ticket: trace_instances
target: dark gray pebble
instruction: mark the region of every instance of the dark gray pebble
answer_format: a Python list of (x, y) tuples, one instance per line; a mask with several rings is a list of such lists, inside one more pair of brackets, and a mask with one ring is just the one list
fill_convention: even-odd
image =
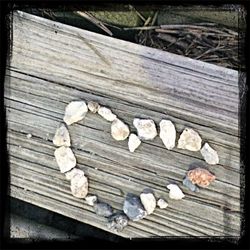
[(187, 187), (187, 188), (193, 192), (199, 192), (199, 188), (189, 180), (190, 179), (186, 176), (184, 180), (183, 181), (183, 185)]
[(137, 221), (145, 217), (147, 214), (141, 202), (139, 197), (131, 193), (128, 193), (126, 197), (124, 202), (123, 209), (124, 213), (127, 215), (130, 220)]
[(102, 202), (97, 202), (99, 203), (94, 203), (94, 209), (96, 214), (103, 217), (108, 217), (112, 215), (113, 213), (113, 209), (109, 204)]
[(119, 212), (115, 213), (108, 218), (108, 220), (107, 227), (112, 230), (118, 232), (122, 231), (125, 226), (127, 226), (129, 218), (128, 220), (128, 217), (122, 212)]

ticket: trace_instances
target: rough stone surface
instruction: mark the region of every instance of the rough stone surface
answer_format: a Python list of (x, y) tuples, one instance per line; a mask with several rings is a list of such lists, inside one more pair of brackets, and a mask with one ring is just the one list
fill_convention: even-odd
[(153, 194), (151, 193), (141, 193), (140, 196), (141, 202), (143, 205), (148, 215), (151, 214), (152, 214), (156, 207), (156, 200)]
[(80, 170), (82, 172), (79, 172), (72, 177), (71, 182), (71, 189), (72, 195), (78, 198), (85, 198), (88, 192), (88, 181), (87, 177), (84, 176), (84, 172)]
[(201, 150), (200, 151), (205, 161), (209, 164), (214, 165), (219, 163), (219, 158), (217, 153), (214, 149), (210, 147), (208, 143), (205, 143)]
[(138, 149), (139, 145), (140, 147), (141, 141), (138, 136), (132, 133), (131, 133), (129, 137), (128, 143), (128, 147), (130, 152), (134, 152), (137, 147)]
[(88, 111), (88, 108), (85, 102), (83, 101), (72, 101), (66, 106), (65, 110), (65, 114), (63, 119), (66, 124), (69, 125), (70, 125), (83, 119), (86, 115)]
[(56, 149), (54, 153), (54, 155), (56, 159), (56, 161), (60, 169), (61, 173), (64, 173), (70, 170), (76, 166), (76, 159), (72, 151), (69, 147), (62, 146), (62, 147)]
[(123, 206), (123, 210), (130, 220), (137, 221), (143, 219), (145, 216), (146, 218), (147, 213), (144, 208), (141, 202), (139, 197), (131, 193), (128, 193), (125, 199)]
[(69, 146), (67, 147), (71, 146), (70, 137), (69, 132), (67, 128), (64, 124), (65, 123), (61, 123), (57, 129), (53, 139), (53, 144), (60, 147), (61, 146)]
[(164, 209), (169, 206), (168, 205), (168, 204), (164, 199), (160, 198), (159, 200), (158, 198), (157, 205), (160, 209)]
[(215, 180), (216, 176), (211, 173), (207, 170), (203, 168), (198, 167), (194, 169), (188, 171), (187, 176), (192, 183), (195, 184), (196, 184), (201, 187), (207, 187), (211, 182)]
[(98, 202), (94, 204), (94, 209), (96, 214), (103, 217), (108, 217), (112, 215), (113, 213), (113, 209), (109, 204), (102, 202)]
[(181, 135), (180, 134), (180, 139), (179, 137), (177, 148), (184, 149), (192, 151), (199, 151), (201, 148), (201, 144), (202, 140), (198, 133), (192, 129), (188, 128), (185, 128)]
[(127, 216), (122, 212), (117, 212), (109, 217), (108, 220), (107, 227), (111, 230), (117, 232), (124, 230), (122, 229), (128, 225), (128, 220), (129, 220)]
[(162, 120), (159, 124), (160, 128), (160, 132), (159, 135), (165, 146), (169, 151), (175, 147), (176, 134), (176, 130), (174, 124), (169, 120)]
[(105, 107), (100, 107), (98, 111), (98, 114), (104, 118), (105, 120), (113, 122), (111, 121), (113, 121), (118, 117), (114, 114), (113, 114), (111, 110)]
[(85, 199), (88, 205), (93, 206), (97, 201), (97, 196), (93, 195), (89, 196), (91, 195), (87, 196), (86, 195)]
[(99, 112), (98, 111), (100, 107), (100, 105), (96, 102), (91, 101), (87, 103), (89, 104), (87, 105), (89, 110), (93, 113)]
[(128, 137), (130, 132), (129, 129), (128, 125), (127, 125), (123, 122), (120, 120), (116, 118), (112, 123), (111, 126), (111, 134), (114, 139), (118, 141), (124, 140)]
[(81, 174), (82, 172), (82, 170), (75, 168), (74, 168), (69, 171), (65, 173), (65, 176), (67, 180), (71, 180), (75, 174)]
[(169, 184), (168, 186), (167, 184), (167, 188), (171, 191), (169, 191), (169, 196), (170, 198), (175, 200), (179, 200), (185, 197), (185, 196), (182, 191), (178, 186), (179, 185), (173, 184)]
[(193, 192), (199, 192), (199, 188), (194, 184), (190, 181), (188, 177), (185, 177), (183, 181), (183, 185), (187, 187), (187, 188)]
[(133, 124), (137, 130), (138, 137), (143, 140), (152, 140), (157, 136), (157, 132), (155, 124), (153, 120), (149, 119), (142, 119), (136, 118), (133, 120)]

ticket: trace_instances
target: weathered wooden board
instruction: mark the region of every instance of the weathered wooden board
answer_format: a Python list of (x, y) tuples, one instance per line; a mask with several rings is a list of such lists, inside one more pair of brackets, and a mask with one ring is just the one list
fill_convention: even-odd
[[(152, 187), (157, 197), (165, 197), (170, 204), (166, 210), (157, 209), (153, 214), (138, 222), (130, 222), (128, 227), (118, 234), (124, 237), (179, 236), (240, 236), (240, 140), (238, 132), (238, 72), (231, 70), (131, 43), (100, 35), (21, 12), (15, 12), (13, 18), (13, 43), (11, 61), (6, 73), (5, 90), (5, 104), (7, 113), (8, 135), (8, 145), (10, 160), (11, 184), (11, 196), (48, 209), (108, 231), (104, 219), (94, 214), (93, 208), (87, 205), (84, 200), (75, 198), (71, 195), (68, 182), (60, 172), (54, 158), (55, 145), (51, 142), (58, 123), (62, 121), (65, 107), (70, 101), (78, 99), (97, 101), (101, 104), (109, 107), (135, 131), (132, 123), (134, 117), (151, 118), (158, 124), (163, 117), (174, 121), (179, 135), (185, 126), (192, 127), (217, 150), (220, 157), (220, 164), (208, 167), (218, 177), (209, 187), (197, 193), (189, 192), (182, 184), (182, 180), (190, 165), (194, 163), (206, 165), (199, 152), (193, 152), (177, 149), (168, 152), (158, 136), (154, 141), (143, 142), (134, 154), (128, 151), (127, 141), (116, 142), (110, 135), (110, 123), (93, 114), (88, 114), (84, 120), (69, 127), (72, 140), (72, 148), (77, 158), (78, 167), (84, 170), (89, 179), (90, 194), (98, 194), (100, 199), (111, 204), (115, 209), (121, 209), (127, 191), (138, 194), (146, 187)], [(171, 182), (175, 182), (180, 185), (186, 195), (182, 201), (169, 200), (166, 185)], [(30, 140), (25, 136), (29, 133), (33, 134)]]

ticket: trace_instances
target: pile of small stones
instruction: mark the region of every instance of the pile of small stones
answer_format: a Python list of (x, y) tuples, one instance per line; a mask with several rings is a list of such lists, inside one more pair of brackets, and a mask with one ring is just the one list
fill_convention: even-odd
[[(83, 119), (89, 111), (98, 114), (106, 120), (111, 122), (111, 134), (114, 139), (118, 141), (122, 141), (128, 139), (128, 148), (130, 152), (134, 152), (140, 145), (142, 141), (149, 140), (153, 140), (157, 135), (157, 129), (154, 121), (150, 119), (146, 119), (134, 118), (133, 124), (137, 131), (137, 134), (130, 132), (129, 126), (117, 117), (109, 108), (100, 106), (97, 102), (90, 101), (87, 105), (84, 101), (72, 101), (66, 106), (63, 121), (59, 126), (56, 131), (53, 142), (58, 148), (55, 150), (54, 155), (61, 172), (65, 174), (66, 179), (70, 182), (70, 188), (73, 196), (80, 198), (84, 198), (87, 204), (94, 207), (94, 210), (97, 215), (107, 218), (107, 227), (111, 230), (116, 231), (120, 231), (127, 225), (129, 220), (136, 221), (140, 220), (153, 213), (157, 205), (160, 209), (165, 209), (169, 204), (162, 198), (156, 199), (151, 189), (144, 189), (140, 196), (130, 193), (127, 194), (123, 205), (123, 211), (115, 211), (109, 204), (99, 201), (96, 195), (88, 195), (88, 179), (82, 170), (76, 168), (77, 161), (71, 149), (71, 141), (69, 132), (67, 126), (77, 122)], [(199, 134), (191, 128), (185, 128), (181, 134), (177, 144), (177, 148), (192, 151), (199, 151), (207, 163), (213, 165), (219, 163), (219, 158), (217, 153), (207, 142), (202, 146), (202, 140)], [(206, 188), (211, 182), (215, 180), (215, 175), (204, 168), (197, 167), (188, 171), (183, 181), (183, 185), (193, 192), (199, 192), (199, 187)], [(160, 131), (159, 136), (167, 149), (172, 150), (176, 145), (176, 130), (174, 124), (169, 120), (164, 119), (159, 123)], [(169, 191), (169, 198), (175, 200), (179, 200), (186, 197), (178, 185), (172, 183), (166, 186)]]

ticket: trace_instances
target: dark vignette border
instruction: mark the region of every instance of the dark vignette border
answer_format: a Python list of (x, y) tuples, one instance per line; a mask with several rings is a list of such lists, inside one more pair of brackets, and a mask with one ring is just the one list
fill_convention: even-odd
[[(241, 66), (239, 69), (239, 128), (239, 132), (241, 149), (240, 153), (241, 163), (241, 190), (242, 222), (241, 237), (238, 242), (231, 238), (222, 239), (220, 238), (179, 238), (136, 239), (131, 241), (122, 239), (114, 243), (103, 240), (97, 240), (92, 238), (81, 241), (68, 242), (42, 241), (37, 242), (22, 240), (8, 240), (9, 236), (9, 199), (8, 195), (9, 177), (7, 144), (7, 130), (6, 115), (4, 107), (4, 79), (6, 66), (11, 56), (11, 12), (16, 9), (21, 9), (26, 7), (41, 8), (76, 8), (80, 6), (88, 7), (94, 5), (101, 9), (113, 6), (115, 1), (64, 1), (8, 1), (0, 1), (0, 7), (1, 13), (0, 17), (1, 23), (0, 49), (1, 53), (1, 83), (2, 90), (0, 91), (1, 109), (0, 115), (1, 121), (1, 149), (0, 154), (2, 163), (0, 169), (0, 179), (1, 194), (0, 206), (1, 212), (0, 243), (0, 248), (13, 248), (18, 249), (19, 247), (27, 249), (40, 248), (48, 249), (57, 247), (61, 249), (66, 248), (93, 248), (107, 249), (114, 248), (131, 248), (140, 249), (157, 248), (178, 249), (182, 248), (201, 249), (223, 248), (221, 249), (250, 249), (249, 222), (248, 211), (249, 213), (249, 206), (247, 201), (247, 197), (249, 193), (249, 174), (247, 154), (248, 143), (247, 138), (248, 135), (246, 118), (249, 110), (247, 103), (248, 86), (249, 78), (249, 46), (250, 40), (248, 36), (249, 32), (249, 25), (247, 25), (246, 33), (242, 31), (239, 35), (245, 38), (245, 42), (239, 45), (239, 49), (244, 58), (239, 58), (246, 63), (247, 74), (241, 71)], [(187, 1), (120, 1), (119, 4), (129, 3), (143, 7), (142, 4), (157, 6), (160, 4), (178, 5), (195, 4), (209, 4), (213, 5), (230, 4), (243, 4), (245, 7), (245, 13), (249, 14), (249, 7), (245, 5), (247, 1), (204, 1)], [(247, 15), (247, 24), (249, 24), (249, 15)]]

